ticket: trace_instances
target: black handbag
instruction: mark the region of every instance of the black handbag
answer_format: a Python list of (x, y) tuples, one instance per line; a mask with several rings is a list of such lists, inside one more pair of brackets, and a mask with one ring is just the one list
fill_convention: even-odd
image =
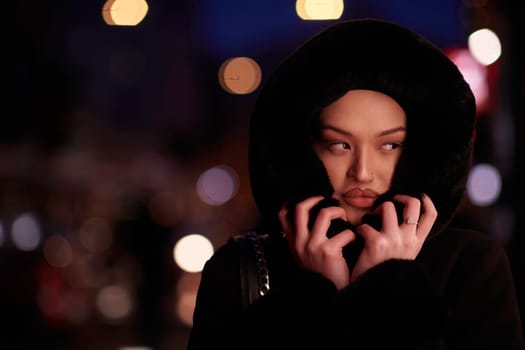
[(270, 282), (269, 271), (264, 251), (264, 241), (269, 238), (269, 234), (259, 234), (254, 231), (250, 231), (244, 234), (234, 236), (233, 240), (239, 248), (240, 262), (239, 261), (241, 287), (244, 309), (248, 307), (261, 297), (267, 294), (270, 289)]

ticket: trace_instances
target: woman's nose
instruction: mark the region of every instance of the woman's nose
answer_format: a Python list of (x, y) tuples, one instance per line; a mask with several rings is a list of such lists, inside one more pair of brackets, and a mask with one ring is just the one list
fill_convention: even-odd
[(352, 177), (356, 180), (364, 183), (372, 181), (374, 174), (372, 164), (370, 157), (365, 154), (358, 154), (348, 168), (348, 175)]

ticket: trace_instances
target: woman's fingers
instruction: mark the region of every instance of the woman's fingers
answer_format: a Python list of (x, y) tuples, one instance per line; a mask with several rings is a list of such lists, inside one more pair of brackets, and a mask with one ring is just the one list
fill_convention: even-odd
[[(319, 211), (314, 221), (313, 227), (309, 229), (308, 225), (313, 207), (315, 207), (323, 197), (312, 197), (297, 204), (295, 208), (294, 217), (289, 218), (287, 205), (283, 205), (278, 215), (282, 227), (283, 233), (298, 252), (304, 252), (305, 249), (314, 250), (328, 239), (326, 234), (333, 220), (338, 219), (347, 220), (346, 213), (342, 207), (334, 206), (323, 208)], [(355, 240), (355, 233), (349, 230), (350, 234), (338, 235), (337, 239), (331, 241), (335, 246), (344, 245)], [(289, 221), (294, 220), (294, 225)]]
[(282, 234), (286, 236), (290, 235), (293, 231), (290, 223), (288, 219), (287, 220), (288, 212), (288, 208), (285, 202), (281, 208), (278, 214), (278, 218), (282, 228)]
[(332, 220), (337, 219), (347, 220), (346, 214), (345, 210), (341, 207), (337, 206), (332, 206), (330, 207), (322, 208), (319, 212), (315, 220), (310, 233), (311, 235), (311, 242), (316, 243), (321, 242), (326, 240), (326, 234), (332, 222)]
[(421, 211), (421, 201), (417, 198), (411, 196), (399, 194), (393, 197), (393, 199), (403, 204), (404, 206), (402, 216), (400, 219), (400, 225), (413, 225), (415, 228), (418, 224)]
[(379, 214), (381, 216), (382, 226), (382, 231), (391, 231), (396, 229), (399, 225), (395, 207), (393, 202), (388, 201), (383, 203), (380, 207)]
[(297, 231), (303, 232), (308, 231), (308, 225), (310, 210), (324, 198), (321, 196), (314, 196), (316, 197), (311, 197), (303, 201), (298, 203), (295, 208), (294, 226)]
[(290, 219), (293, 220), (293, 225), (289, 226), (293, 233), (294, 237), (289, 237), (289, 242), (293, 244), (298, 252), (304, 251), (304, 249), (309, 239), (309, 231), (308, 227), (309, 215), (310, 211), (317, 203), (324, 198), (321, 196), (314, 196), (316, 197), (311, 197), (297, 204), (295, 207), (294, 217)]
[(432, 228), (437, 218), (438, 214), (436, 209), (432, 201), (428, 195), (422, 194), (422, 200), (423, 208), (421, 216), (419, 217), (418, 228), (418, 236), (421, 235), (422, 240), (426, 239)]

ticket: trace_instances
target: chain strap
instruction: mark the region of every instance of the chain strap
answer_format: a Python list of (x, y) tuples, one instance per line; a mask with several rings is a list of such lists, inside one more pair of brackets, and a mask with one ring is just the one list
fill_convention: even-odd
[(269, 292), (270, 288), (270, 284), (269, 271), (263, 248), (262, 241), (268, 238), (268, 234), (259, 235), (254, 231), (249, 231), (247, 235), (251, 242), (255, 253), (256, 262), (257, 266), (257, 273), (258, 291), (260, 296), (264, 296)]

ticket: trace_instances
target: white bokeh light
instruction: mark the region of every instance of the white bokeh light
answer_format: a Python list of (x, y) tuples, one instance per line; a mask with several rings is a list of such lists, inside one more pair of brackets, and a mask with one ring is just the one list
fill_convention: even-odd
[(499, 171), (493, 166), (489, 164), (484, 163), (473, 166), (471, 172), (470, 172), (467, 184), (467, 193), (472, 203), (479, 206), (487, 206), (493, 204), (499, 197), (501, 190), (501, 179)]
[(173, 249), (173, 258), (178, 266), (185, 271), (190, 272), (199, 272), (203, 270), (204, 265), (214, 252), (213, 246), (209, 239), (199, 234), (189, 234), (178, 240)]
[(34, 215), (30, 213), (25, 213), (18, 216), (14, 221), (11, 229), (12, 239), (15, 246), (19, 249), (25, 251), (29, 251), (33, 250), (37, 248), (41, 241), (41, 231), (38, 223)]
[(475, 59), (479, 62), (484, 65), (489, 65), (496, 61), (501, 55), (502, 49), (500, 41), (497, 35), (490, 29), (484, 28), (476, 31), (469, 35), (468, 42), (468, 46), (471, 53)]

